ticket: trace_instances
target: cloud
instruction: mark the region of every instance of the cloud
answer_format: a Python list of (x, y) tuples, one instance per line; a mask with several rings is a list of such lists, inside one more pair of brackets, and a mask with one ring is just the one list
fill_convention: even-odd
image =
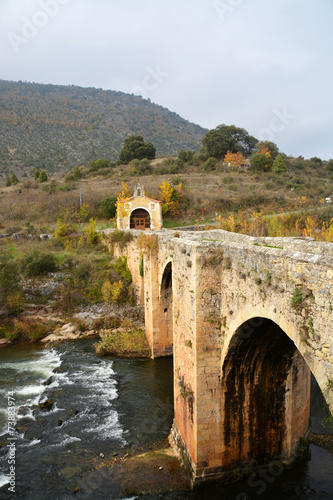
[[(22, 0), (1, 0), (0, 5), (1, 32), (0, 43), (0, 66), (2, 79), (35, 81), (45, 83), (72, 84), (124, 91), (130, 93), (134, 90), (190, 120), (212, 129), (220, 123), (234, 123), (247, 129), (254, 135), (269, 123), (275, 108), (285, 105), (297, 118), (274, 138), (280, 149), (295, 155), (333, 157), (330, 144), (322, 141), (333, 134), (332, 113), (332, 93), (333, 65), (330, 51), (333, 40), (331, 25), (333, 2), (326, 0), (311, 1), (283, 0), (276, 2), (263, 2), (259, 0), (121, 0)], [(24, 37), (24, 41), (15, 48), (9, 33)], [(25, 36), (31, 27), (30, 38)]]

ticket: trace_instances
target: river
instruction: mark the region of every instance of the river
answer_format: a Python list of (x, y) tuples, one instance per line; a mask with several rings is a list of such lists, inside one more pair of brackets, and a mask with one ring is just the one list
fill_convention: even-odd
[[(92, 481), (86, 481), (92, 473), (92, 462), (98, 460), (101, 453), (107, 458), (146, 448), (165, 438), (169, 433), (173, 417), (172, 358), (166, 358), (153, 360), (100, 358), (95, 354), (92, 339), (77, 342), (60, 344), (49, 349), (36, 345), (21, 345), (4, 347), (0, 351), (1, 404), (0, 409), (0, 498), (5, 500), (16, 497), (21, 500), (63, 500), (69, 498), (98, 500), (122, 498), (120, 485), (114, 480), (101, 474)], [(155, 497), (173, 500), (190, 499), (200, 500), (235, 499), (290, 500), (333, 499), (333, 456), (323, 449), (310, 444), (310, 460), (288, 471), (274, 470), (262, 480), (247, 480), (228, 486), (216, 485), (193, 491), (166, 494)], [(313, 380), (312, 403), (312, 423), (314, 433), (322, 430), (322, 401), (320, 391)], [(16, 423), (17, 430), (12, 437), (8, 433), (8, 401), (15, 402)], [(9, 460), (15, 458), (15, 494), (9, 491), (8, 474), (10, 470)], [(40, 408), (39, 404), (47, 400), (53, 402), (50, 410)], [(73, 497), (73, 489), (79, 485), (79, 492)], [(11, 443), (16, 446), (7, 447)]]

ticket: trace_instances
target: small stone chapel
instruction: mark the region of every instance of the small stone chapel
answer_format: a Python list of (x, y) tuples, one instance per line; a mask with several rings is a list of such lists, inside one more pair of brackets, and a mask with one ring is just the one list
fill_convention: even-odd
[(129, 198), (123, 203), (121, 207), (117, 206), (117, 229), (123, 230), (128, 229), (147, 230), (145, 229), (156, 230), (161, 230), (163, 225), (162, 214), (162, 207), (161, 209), (162, 202), (145, 196), (143, 187), (139, 182), (135, 187), (133, 196)]

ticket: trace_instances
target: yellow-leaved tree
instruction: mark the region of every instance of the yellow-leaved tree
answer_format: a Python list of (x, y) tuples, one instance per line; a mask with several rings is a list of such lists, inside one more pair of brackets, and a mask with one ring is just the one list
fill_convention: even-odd
[(129, 189), (127, 184), (124, 182), (122, 182), (122, 186), (123, 190), (119, 193), (118, 193), (116, 205), (117, 205), (117, 217), (120, 218), (128, 217), (129, 215), (129, 210), (130, 209), (126, 208), (126, 204), (131, 196), (131, 193)]
[(165, 181), (160, 185), (159, 190), (160, 198), (162, 202), (162, 210), (163, 214), (165, 214), (170, 210), (172, 203), (172, 198), (174, 193), (174, 189), (169, 183)]
[(171, 186), (168, 182), (164, 182), (159, 186), (160, 194), (160, 198), (162, 202), (162, 213), (164, 214), (169, 213), (172, 218), (178, 218), (181, 214), (181, 206), (184, 202), (185, 198), (184, 194), (182, 190), (182, 185), (181, 181), (176, 187)]
[(240, 167), (243, 163), (245, 161), (245, 157), (240, 152), (234, 153), (233, 153), (229, 150), (228, 149), (227, 153), (224, 158), (224, 162), (226, 163), (230, 163), (231, 168), (236, 167)]

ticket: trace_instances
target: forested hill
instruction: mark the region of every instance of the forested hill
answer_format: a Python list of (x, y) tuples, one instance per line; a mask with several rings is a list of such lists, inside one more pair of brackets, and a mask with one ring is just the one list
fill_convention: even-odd
[(86, 164), (91, 160), (102, 158), (113, 160), (117, 159), (125, 137), (131, 134), (142, 135), (145, 141), (152, 141), (157, 149), (157, 156), (177, 153), (181, 149), (198, 149), (206, 129), (185, 120), (175, 113), (140, 97), (110, 90), (72, 86), (49, 85), (23, 82), (0, 81), (0, 172), (2, 176), (11, 171), (20, 172), (34, 168), (41, 168), (50, 173), (70, 168), (78, 164)]

